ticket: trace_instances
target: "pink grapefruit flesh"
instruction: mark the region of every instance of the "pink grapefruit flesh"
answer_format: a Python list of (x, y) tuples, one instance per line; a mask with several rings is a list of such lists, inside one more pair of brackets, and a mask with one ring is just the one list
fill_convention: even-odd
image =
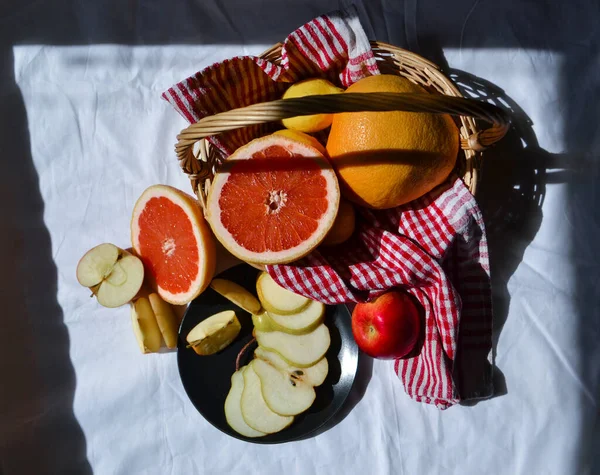
[(245, 261), (261, 264), (271, 264), (291, 262), (309, 253), (322, 241), (334, 221), (339, 203), (339, 189), (335, 173), (327, 160), (319, 150), (307, 144), (279, 135), (271, 135), (253, 141), (239, 149), (226, 160), (221, 169), (216, 173), (210, 189), (207, 205), (208, 219), (215, 235), (232, 254)]
[(186, 304), (195, 298), (208, 286), (215, 270), (215, 245), (213, 237), (196, 200), (190, 196), (174, 188), (163, 185), (154, 185), (145, 190), (135, 205), (131, 225), (132, 242), (134, 250), (141, 259), (150, 278), (158, 293), (165, 301), (174, 304)]

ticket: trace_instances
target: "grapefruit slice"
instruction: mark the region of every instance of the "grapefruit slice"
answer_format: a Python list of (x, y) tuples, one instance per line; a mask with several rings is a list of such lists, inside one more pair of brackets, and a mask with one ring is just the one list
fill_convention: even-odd
[(334, 222), (339, 205), (340, 193), (335, 173), (325, 156), (309, 142), (304, 142), (279, 134), (273, 134), (252, 141), (234, 152), (223, 164), (214, 177), (207, 200), (207, 218), (216, 237), (230, 253), (244, 261), (259, 264), (279, 264), (292, 262), (306, 255), (321, 243)]
[(188, 303), (200, 294), (209, 284), (214, 274), (216, 262), (216, 252), (214, 239), (204, 218), (198, 202), (192, 197), (172, 187), (164, 185), (155, 185), (146, 189), (135, 204), (131, 224), (131, 232), (133, 248), (144, 264), (145, 269), (158, 293), (164, 300), (172, 304), (181, 305)]

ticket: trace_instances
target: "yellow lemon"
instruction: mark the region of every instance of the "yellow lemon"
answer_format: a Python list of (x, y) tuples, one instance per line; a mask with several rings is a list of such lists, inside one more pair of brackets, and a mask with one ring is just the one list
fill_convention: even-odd
[[(319, 78), (313, 78), (304, 80), (294, 84), (287, 89), (283, 95), (283, 99), (294, 98), (315, 95), (335, 94), (343, 92), (343, 89), (337, 87), (327, 80)], [(311, 133), (325, 129), (331, 125), (333, 116), (332, 114), (315, 114), (317, 115), (300, 116), (283, 119), (282, 124), (288, 129)]]

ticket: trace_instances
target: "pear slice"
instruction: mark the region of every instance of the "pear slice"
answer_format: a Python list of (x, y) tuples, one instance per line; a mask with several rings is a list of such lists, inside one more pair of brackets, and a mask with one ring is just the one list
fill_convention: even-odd
[(79, 261), (76, 272), (77, 278), (80, 284), (91, 289), (99, 304), (111, 308), (119, 307), (131, 301), (136, 295), (142, 286), (144, 278), (144, 269), (141, 259), (110, 243), (103, 243), (89, 250)]
[(272, 321), (266, 311), (261, 313), (252, 315), (252, 321), (254, 329), (259, 331), (268, 332), (275, 331)]
[(141, 297), (131, 304), (131, 317), (134, 334), (142, 353), (147, 353), (158, 352), (162, 343), (162, 336), (152, 308), (149, 301), (146, 297)]
[(315, 301), (311, 301), (307, 307), (296, 314), (284, 315), (276, 314), (266, 311), (252, 315), (252, 321), (255, 329), (260, 331), (267, 332), (278, 331), (294, 335), (301, 335), (309, 333), (323, 323), (325, 316), (325, 305)]
[(211, 281), (210, 287), (224, 297), (247, 312), (251, 314), (259, 313), (261, 309), (261, 305), (257, 298), (244, 288), (238, 284), (225, 279), (216, 278)]
[(263, 306), (267, 311), (276, 313), (282, 315), (286, 315), (298, 312), (310, 303), (311, 300), (303, 296), (294, 293), (280, 286), (272, 278), (268, 273), (262, 271), (257, 280), (257, 291), (259, 299)]
[(225, 415), (227, 422), (232, 429), (243, 436), (252, 438), (265, 436), (266, 433), (255, 430), (246, 423), (242, 415), (241, 408), (241, 399), (244, 387), (244, 381), (243, 372), (245, 367), (233, 373), (231, 380), (231, 387), (225, 401), (224, 408)]
[(313, 387), (303, 382), (296, 379), (289, 374), (283, 372), (261, 359), (254, 359), (249, 365), (254, 371), (260, 380), (262, 396), (268, 407), (273, 411), (282, 416), (294, 416), (303, 412), (309, 408), (317, 397)]
[(309, 333), (302, 335), (293, 335), (277, 331), (266, 332), (255, 329), (254, 333), (259, 346), (277, 353), (290, 365), (300, 367), (308, 367), (313, 365), (323, 358), (330, 345), (330, 335), (329, 330), (324, 324), (320, 324), (316, 329)]
[(209, 317), (198, 324), (189, 332), (186, 338), (187, 341), (197, 354), (202, 355), (212, 355), (222, 350), (235, 340), (241, 329), (241, 325), (234, 311), (228, 310), (216, 314)]
[(294, 416), (282, 416), (272, 411), (267, 405), (263, 397), (261, 389), (261, 383), (259, 378), (250, 365), (247, 365), (243, 372), (244, 385), (240, 405), (241, 411), (243, 418), (248, 425), (255, 430), (268, 434), (279, 432), (289, 426), (294, 420)]
[(166, 302), (156, 293), (149, 293), (148, 299), (155, 316), (158, 326), (168, 349), (172, 349), (177, 347), (178, 327), (177, 319), (170, 304)]
[(325, 305), (317, 301), (310, 301), (308, 305), (297, 313), (289, 315), (283, 315), (272, 312), (267, 312), (274, 330), (282, 331), (287, 333), (299, 335), (311, 332), (313, 330), (323, 322), (325, 315)]
[(327, 359), (323, 358), (313, 365), (305, 368), (298, 368), (287, 363), (281, 356), (274, 352), (265, 349), (259, 346), (255, 349), (254, 354), (256, 358), (259, 358), (269, 363), (279, 369), (301, 381), (314, 387), (319, 386), (323, 383), (327, 376), (329, 367)]

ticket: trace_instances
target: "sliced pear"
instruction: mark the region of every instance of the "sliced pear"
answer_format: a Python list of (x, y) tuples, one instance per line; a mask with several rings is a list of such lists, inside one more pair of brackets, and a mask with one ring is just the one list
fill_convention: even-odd
[(243, 373), (244, 385), (240, 405), (242, 415), (244, 420), (249, 426), (255, 430), (268, 434), (279, 432), (289, 426), (294, 420), (294, 416), (281, 416), (270, 409), (267, 405), (263, 397), (261, 389), (261, 383), (259, 378), (250, 365), (245, 367)]
[(111, 308), (118, 307), (131, 301), (139, 291), (142, 286), (144, 278), (144, 269), (141, 259), (110, 243), (104, 243), (89, 250), (79, 261), (76, 272), (77, 278), (80, 284), (91, 289), (99, 304)]
[(177, 348), (178, 326), (177, 319), (170, 304), (166, 302), (156, 293), (149, 293), (148, 299), (155, 316), (157, 323), (166, 345), (170, 349)]
[(309, 408), (317, 397), (314, 388), (307, 384), (294, 378), (290, 375), (281, 371), (265, 361), (261, 359), (254, 359), (250, 365), (260, 380), (262, 395), (268, 407), (273, 411), (282, 416), (294, 416), (303, 412)]
[(311, 300), (303, 296), (294, 293), (280, 286), (272, 278), (268, 273), (264, 272), (259, 275), (257, 282), (257, 291), (259, 299), (263, 306), (267, 311), (277, 313), (281, 315), (285, 315), (298, 312), (309, 304)]
[(241, 325), (234, 311), (228, 310), (216, 314), (204, 320), (195, 326), (188, 334), (186, 338), (187, 341), (197, 354), (202, 355), (211, 355), (220, 351), (233, 342), (238, 335), (241, 329)]
[(255, 329), (264, 332), (278, 331), (295, 335), (301, 335), (312, 332), (315, 328), (322, 324), (325, 316), (325, 305), (315, 301), (311, 301), (307, 307), (296, 314), (282, 315), (264, 311), (258, 314), (252, 314), (252, 321)]
[(266, 312), (263, 312), (259, 314), (252, 314), (252, 322), (255, 330), (263, 331), (264, 332), (268, 332), (275, 331), (273, 324), (269, 316)]
[(232, 429), (243, 436), (252, 438), (265, 436), (266, 433), (255, 430), (246, 423), (242, 415), (241, 408), (241, 399), (244, 387), (243, 368), (233, 373), (231, 380), (231, 387), (225, 401), (224, 408), (225, 415), (227, 422)]
[(289, 364), (278, 354), (272, 351), (267, 350), (259, 346), (255, 349), (254, 353), (255, 357), (259, 358), (269, 363), (279, 369), (301, 381), (312, 386), (320, 386), (326, 378), (328, 373), (328, 362), (326, 358), (323, 358), (313, 365), (308, 367), (302, 368), (296, 367)]
[(293, 335), (279, 331), (265, 332), (255, 329), (254, 333), (258, 343), (263, 348), (276, 352), (287, 362), (292, 366), (303, 367), (308, 367), (313, 365), (323, 358), (330, 345), (330, 337), (329, 330), (324, 324), (320, 324), (316, 329), (309, 333), (302, 335)]
[(141, 352), (145, 354), (159, 351), (162, 343), (162, 336), (152, 308), (148, 299), (143, 296), (131, 304), (131, 317), (134, 334), (140, 348)]
[(271, 322), (273, 329), (292, 334), (301, 335), (312, 331), (324, 321), (326, 306), (319, 301), (310, 301), (308, 305), (297, 313), (289, 315), (283, 315), (272, 312), (267, 312)]
[(216, 278), (212, 280), (210, 287), (224, 297), (247, 312), (251, 314), (259, 313), (261, 309), (261, 305), (257, 298), (243, 287), (235, 283), (225, 279)]

